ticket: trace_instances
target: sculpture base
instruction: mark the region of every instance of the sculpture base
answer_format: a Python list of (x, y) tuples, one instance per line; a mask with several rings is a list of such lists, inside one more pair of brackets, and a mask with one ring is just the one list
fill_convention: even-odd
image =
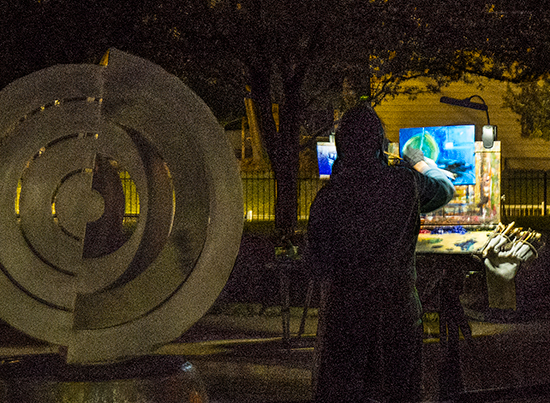
[(60, 402), (83, 403), (118, 403), (127, 402), (160, 403), (207, 402), (208, 400), (204, 386), (197, 371), (188, 361), (181, 357), (165, 356), (145, 356), (110, 364), (84, 365), (67, 364), (59, 354), (44, 354), (5, 358), (0, 360), (0, 401), (12, 403), (56, 403)]

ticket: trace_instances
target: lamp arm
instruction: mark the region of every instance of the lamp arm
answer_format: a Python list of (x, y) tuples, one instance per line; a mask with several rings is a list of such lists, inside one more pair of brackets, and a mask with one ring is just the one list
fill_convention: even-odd
[[(470, 97), (469, 96), (468, 101), (471, 102), (472, 98), (478, 98), (482, 101), (483, 105), (487, 106), (484, 100), (481, 96), (477, 95), (474, 95)], [(489, 116), (488, 107), (486, 108), (485, 109), (487, 117), (487, 125), (490, 125), (490, 120)]]

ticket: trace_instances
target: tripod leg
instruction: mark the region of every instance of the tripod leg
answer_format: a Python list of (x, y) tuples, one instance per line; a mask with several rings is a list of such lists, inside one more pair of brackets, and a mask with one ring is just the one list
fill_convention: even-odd
[(303, 312), (299, 329), (297, 336), (299, 338), (302, 336), (305, 330), (305, 324), (307, 316), (308, 311), (310, 306), (315, 282), (312, 278), (309, 282), (305, 300)]

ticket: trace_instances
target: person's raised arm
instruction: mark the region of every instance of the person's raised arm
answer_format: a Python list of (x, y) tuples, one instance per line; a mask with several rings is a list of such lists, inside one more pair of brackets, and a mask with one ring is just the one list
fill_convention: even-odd
[(447, 204), (454, 197), (454, 186), (449, 178), (453, 174), (440, 168), (433, 161), (425, 157), (422, 151), (417, 149), (407, 149), (404, 155), (405, 159), (418, 173), (417, 178), (420, 200), (420, 209), (422, 213), (433, 211)]

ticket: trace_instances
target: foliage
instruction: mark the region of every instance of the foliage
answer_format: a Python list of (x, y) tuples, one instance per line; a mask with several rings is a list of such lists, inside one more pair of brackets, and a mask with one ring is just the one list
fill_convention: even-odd
[(3, 86), (20, 77), (54, 64), (98, 61), (113, 41), (120, 43), (132, 40), (132, 32), (135, 27), (134, 21), (139, 11), (122, 2), (111, 5), (105, 0), (92, 1), (86, 0), (76, 2), (47, 0), (37, 1), (26, 1), (3, 2), (0, 8), (0, 47), (5, 60), (0, 67), (0, 79)]
[[(292, 228), (295, 205), (290, 201), (296, 199), (295, 184), (300, 148), (300, 129), (311, 109), (321, 110), (333, 108), (345, 109), (351, 106), (363, 95), (374, 104), (382, 102), (385, 97), (405, 92), (412, 95), (425, 89), (406, 86), (408, 79), (421, 76), (434, 78), (436, 84), (426, 90), (435, 91), (450, 81), (461, 78), (464, 72), (472, 72), (494, 78), (518, 81), (537, 76), (547, 68), (548, 46), (546, 35), (548, 24), (547, 13), (533, 13), (532, 4), (503, 1), (489, 6), (476, 2), (442, 0), (438, 2), (399, 0), (341, 0), (337, 2), (325, 0), (218, 0), (205, 4), (198, 14), (203, 25), (187, 31), (182, 17), (171, 22), (182, 35), (178, 40), (197, 38), (200, 50), (191, 53), (209, 64), (216, 73), (232, 68), (230, 76), (242, 78), (252, 89), (252, 95), (261, 110), (263, 139), (278, 180), (278, 202), (286, 200), (283, 208), (277, 210), (276, 217), (283, 217), (276, 226)], [(280, 103), (280, 130), (276, 132), (271, 113), (271, 102)]]
[(539, 138), (550, 142), (550, 120), (548, 116), (548, 111), (550, 108), (550, 81), (546, 79), (541, 81), (523, 83), (519, 85), (519, 91), (515, 92), (509, 86), (504, 99), (505, 105), (520, 116), (519, 121), (522, 129), (521, 133), (522, 137)]
[[(364, 95), (374, 104), (398, 93), (416, 94), (420, 91), (434, 91), (468, 72), (511, 81), (533, 80), (548, 71), (550, 52), (550, 20), (545, 6), (537, 0), (499, 0), (492, 4), (463, 0), (264, 0), (84, 0), (77, 2), (65, 0), (3, 2), (0, 8), (0, 45), (7, 62), (0, 66), (0, 80), (3, 85), (31, 72), (57, 63), (78, 63), (96, 60), (111, 46), (152, 60), (183, 79), (205, 100), (221, 120), (233, 120), (244, 112), (243, 100), (248, 86), (260, 112), (263, 138), (278, 184), (277, 227), (292, 231), (296, 221), (296, 180), (299, 164), (301, 128), (310, 136), (320, 133), (333, 109), (346, 109)], [(435, 85), (429, 88), (418, 88), (406, 85), (408, 80), (419, 76), (435, 78)], [(271, 112), (272, 102), (280, 105), (278, 131)], [(317, 111), (326, 116), (317, 124), (311, 118)]]

